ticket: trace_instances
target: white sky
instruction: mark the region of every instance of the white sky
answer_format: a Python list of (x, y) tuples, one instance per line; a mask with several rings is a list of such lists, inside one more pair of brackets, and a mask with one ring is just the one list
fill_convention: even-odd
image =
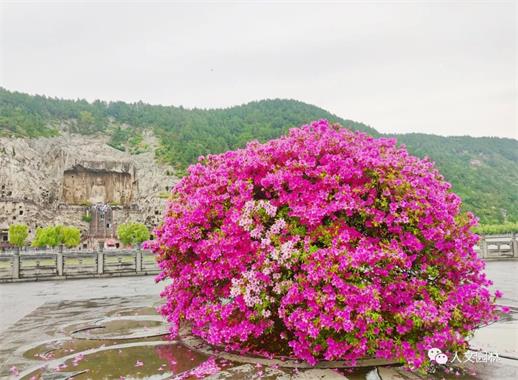
[(0, 85), (11, 90), (69, 98), (138, 101), (159, 104), (207, 108), (231, 106), (265, 98), (293, 98), (319, 106), (345, 118), (361, 121), (383, 132), (421, 132), (445, 135), (502, 136), (518, 138), (517, 53), (517, 1), (461, 1), (293, 2), (275, 3), (242, 2), (238, 3), (148, 2), (8, 2), (0, 0)]

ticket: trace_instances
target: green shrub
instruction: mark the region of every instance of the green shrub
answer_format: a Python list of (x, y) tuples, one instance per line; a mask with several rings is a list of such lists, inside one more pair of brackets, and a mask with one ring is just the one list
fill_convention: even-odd
[(90, 223), (92, 219), (92, 215), (88, 214), (84, 214), (81, 219), (85, 222)]
[(473, 228), (473, 231), (478, 234), (491, 235), (503, 234), (512, 233), (518, 233), (518, 222), (514, 223), (496, 224), (482, 224), (478, 226)]

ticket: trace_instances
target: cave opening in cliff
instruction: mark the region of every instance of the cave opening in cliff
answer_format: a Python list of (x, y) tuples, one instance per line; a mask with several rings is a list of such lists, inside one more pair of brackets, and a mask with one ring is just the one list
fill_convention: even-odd
[(65, 170), (63, 180), (63, 199), (64, 203), (74, 205), (83, 205), (103, 203), (104, 204), (121, 205), (125, 206), (130, 204), (133, 199), (134, 190), (133, 187), (133, 179), (130, 173), (124, 172), (86, 168), (82, 166), (76, 166), (70, 169)]

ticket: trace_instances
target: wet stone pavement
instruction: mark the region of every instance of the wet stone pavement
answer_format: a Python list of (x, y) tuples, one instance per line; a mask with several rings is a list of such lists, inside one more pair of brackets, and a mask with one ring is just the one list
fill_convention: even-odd
[(400, 367), (380, 362), (362, 362), (362, 367), (353, 369), (343, 368), (343, 363), (322, 363), (315, 368), (291, 360), (283, 361), (241, 356), (218, 351), (191, 335), (187, 328), (183, 329), (178, 339), (173, 341), (166, 339), (167, 327), (162, 318), (156, 314), (155, 307), (161, 303), (158, 295), (163, 285), (155, 284), (152, 277), (79, 280), (9, 284), (0, 284), (0, 379), (43, 379), (190, 379), (201, 378), (214, 379), (293, 379), (408, 380), (428, 378), (433, 379), (518, 379), (518, 361), (510, 358), (518, 358), (518, 295), (517, 286), (518, 261), (496, 261), (487, 263), (487, 274), (504, 293), (501, 303), (511, 307), (511, 313), (496, 324), (480, 329), (470, 343), (472, 348), (500, 355), (484, 361), (483, 352), (471, 352), (471, 363), (464, 363), (465, 375), (439, 373), (421, 376), (405, 371)]

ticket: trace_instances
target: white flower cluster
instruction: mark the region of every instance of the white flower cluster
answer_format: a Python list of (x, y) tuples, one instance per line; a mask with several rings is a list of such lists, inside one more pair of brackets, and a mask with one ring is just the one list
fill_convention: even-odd
[(275, 217), (277, 211), (277, 207), (273, 205), (267, 200), (260, 200), (258, 201), (247, 201), (243, 207), (241, 216), (238, 222), (240, 226), (249, 231), (252, 230), (253, 224), (253, 214), (262, 210), (270, 217)]
[(295, 253), (299, 251), (294, 247), (295, 243), (292, 239), (282, 244), (280, 248), (276, 248), (271, 251), (270, 255), (271, 259), (277, 262), (282, 265), (288, 263)]
[[(254, 307), (263, 303), (263, 300), (261, 299), (261, 295), (265, 290), (264, 283), (257, 278), (256, 272), (250, 270), (242, 273), (242, 278), (238, 279), (232, 279), (232, 283), (230, 291), (230, 296), (234, 298), (242, 294), (245, 302), (248, 307)], [(274, 298), (270, 297), (267, 297), (266, 301), (272, 302)]]

